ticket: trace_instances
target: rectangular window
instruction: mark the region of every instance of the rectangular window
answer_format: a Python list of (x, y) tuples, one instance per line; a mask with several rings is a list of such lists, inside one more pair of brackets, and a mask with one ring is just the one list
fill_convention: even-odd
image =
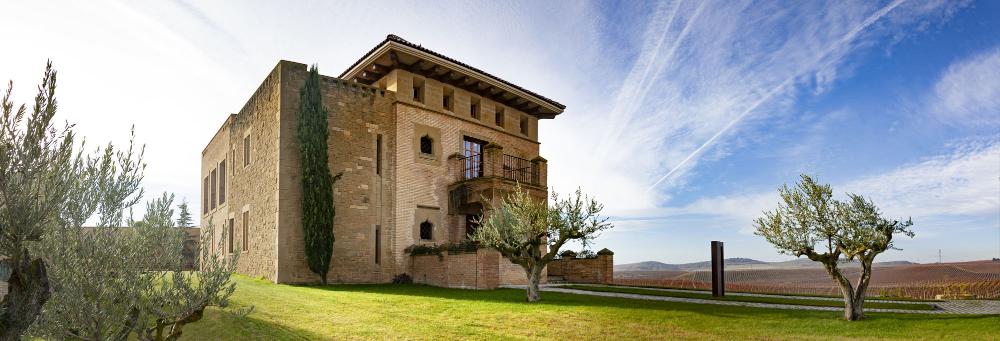
[(472, 118), (476, 119), (480, 119), (480, 107), (479, 102), (480, 102), (478, 98), (474, 98), (473, 97), (472, 102), (470, 105), (470, 114)]
[(427, 220), (426, 220), (419, 225), (419, 235), (421, 240), (433, 240), (433, 224)]
[(210, 178), (205, 176), (203, 183), (203, 214), (207, 214), (209, 212), (209, 208), (210, 202), (209, 204), (210, 186)]
[(380, 264), (381, 245), (380, 230), (380, 225), (376, 225), (375, 230), (375, 237), (374, 235), (375, 243), (375, 247), (374, 258), (375, 264)]
[(381, 175), (382, 165), (382, 135), (378, 134), (376, 138), (376, 148), (375, 167), (377, 175)]
[(414, 86), (413, 89), (413, 97), (414, 101), (419, 102), (423, 102), (422, 93), (422, 87), (418, 86)]
[(243, 163), (244, 167), (246, 167), (250, 165), (251, 159), (251, 143), (250, 136), (248, 133), (248, 135), (244, 137), (243, 146), (243, 156), (244, 158)]
[(248, 243), (249, 237), (249, 216), (248, 211), (243, 212), (242, 221), (242, 250), (247, 252), (249, 241)]
[(218, 191), (217, 184), (217, 169), (213, 169), (210, 174), (211, 182), (211, 195), (210, 199), (211, 203), (211, 208), (214, 209), (217, 207), (217, 189)]
[(235, 239), (234, 230), (234, 219), (230, 218), (228, 221), (228, 230), (227, 232), (228, 234), (225, 239), (227, 243), (228, 249), (228, 253), (233, 253), (233, 240)]
[(226, 166), (226, 159), (219, 163), (219, 195), (218, 199), (220, 205), (224, 204), (226, 200), (226, 181), (227, 177)]
[(526, 135), (528, 135), (529, 126), (528, 119), (527, 117), (521, 117), (520, 124), (520, 130), (521, 134)]
[(453, 102), (454, 94), (454, 89), (445, 87), (443, 90), (442, 103), (444, 109), (448, 111), (454, 111), (454, 100)]
[(505, 119), (504, 114), (505, 116), (504, 108), (502, 107), (497, 106), (495, 114), (495, 122), (496, 126), (503, 127), (504, 127)]
[(463, 140), (463, 165), (463, 174), (465, 179), (471, 179), (481, 177), (483, 176), (484, 167), (483, 148), (487, 143), (484, 141), (465, 136)]

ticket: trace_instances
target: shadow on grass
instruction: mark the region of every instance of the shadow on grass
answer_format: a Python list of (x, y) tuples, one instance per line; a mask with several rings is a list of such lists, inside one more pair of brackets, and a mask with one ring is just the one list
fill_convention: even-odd
[(185, 326), (181, 340), (205, 339), (222, 340), (312, 340), (327, 339), (327, 336), (308, 330), (285, 324), (278, 323), (269, 319), (260, 312), (253, 312), (246, 316), (238, 316), (232, 313), (215, 308), (209, 308), (206, 312), (202, 321)]

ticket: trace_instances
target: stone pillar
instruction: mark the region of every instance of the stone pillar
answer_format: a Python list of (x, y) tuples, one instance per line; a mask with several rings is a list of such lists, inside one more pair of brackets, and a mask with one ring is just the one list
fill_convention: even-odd
[(540, 156), (531, 159), (532, 167), (532, 177), (534, 184), (544, 187), (548, 186), (547, 185), (547, 160)]
[(483, 165), (484, 169), (483, 174), (484, 177), (503, 177), (503, 149), (501, 145), (490, 143), (483, 147)]
[(600, 268), (600, 272), (599, 281), (602, 284), (613, 284), (614, 280), (613, 269), (613, 257), (614, 253), (610, 250), (605, 248), (597, 252), (597, 257)]
[(463, 167), (461, 159), (462, 155), (458, 153), (454, 153), (447, 157), (447, 177), (450, 181), (452, 183), (464, 180), (462, 170), (463, 172)]

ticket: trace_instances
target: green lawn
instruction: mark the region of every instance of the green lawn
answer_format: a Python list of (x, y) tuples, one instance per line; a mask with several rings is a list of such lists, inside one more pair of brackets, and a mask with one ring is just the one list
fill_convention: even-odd
[[(711, 293), (697, 292), (681, 292), (640, 288), (581, 285), (568, 285), (564, 288), (590, 291), (623, 293), (670, 297), (689, 298), (713, 300), (782, 304), (833, 307), (844, 308), (844, 302), (839, 300), (822, 300), (798, 298), (768, 297), (732, 295), (721, 297), (712, 297)], [(866, 301), (863, 307), (870, 308), (901, 309), (914, 310), (935, 310), (934, 306), (924, 303), (901, 303), (870, 301)]]
[(490, 291), (448, 289), (414, 285), (339, 285), (323, 287), (303, 287), (273, 284), (237, 276), (238, 288), (231, 300), (235, 307), (254, 305), (257, 310), (244, 318), (213, 309), (207, 311), (203, 320), (185, 327), (185, 338), (215, 340), (390, 339), (549, 339), (568, 340), (613, 339), (839, 339), (853, 338), (969, 340), (997, 338), (1000, 334), (1000, 316), (944, 316), (909, 314), (870, 314), (865, 321), (851, 322), (839, 320), (840, 313), (780, 310), (649, 301), (542, 292), (543, 302), (532, 304), (523, 302), (524, 290), (503, 289)]

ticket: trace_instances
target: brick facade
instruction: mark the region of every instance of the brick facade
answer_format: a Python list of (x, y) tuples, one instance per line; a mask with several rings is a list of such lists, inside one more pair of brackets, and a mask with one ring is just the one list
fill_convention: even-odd
[(549, 277), (560, 277), (567, 282), (576, 283), (613, 284), (614, 280), (613, 271), (613, 254), (600, 254), (595, 258), (564, 258), (555, 260), (548, 264), (547, 268)]
[[(545, 163), (538, 153), (537, 130), (538, 118), (462, 89), (398, 68), (384, 74), (370, 85), (321, 75), (321, 92), (329, 117), (329, 165), (332, 173), (343, 175), (334, 185), (335, 218), (333, 255), (328, 280), (335, 283), (384, 283), (405, 272), (428, 284), (474, 288), (487, 288), (524, 278), (523, 270), (500, 257), (495, 251), (428, 257), (410, 257), (404, 250), (413, 244), (445, 244), (466, 240), (466, 214), (481, 212), (482, 203), (471, 201), (458, 208), (450, 199), (454, 184), (462, 182), (450, 161), (463, 154), (467, 137), (502, 149), (502, 155), (518, 160), (529, 160), (533, 194), (545, 199)], [(308, 269), (303, 248), (299, 148), (296, 134), (298, 94), (308, 74), (304, 64), (281, 60), (239, 113), (230, 115), (202, 153), (202, 222), (214, 225), (215, 252), (229, 253), (228, 242), (223, 235), (232, 223), (234, 251), (247, 245), (240, 258), (237, 272), (282, 283), (316, 283), (319, 278)], [(500, 178), (463, 180), (487, 189), (510, 188), (514, 182)], [(421, 151), (421, 138), (431, 139), (432, 153)], [(421, 237), (420, 224), (431, 224), (430, 235)], [(413, 98), (415, 82), (420, 84), (419, 98)], [(494, 116), (499, 107), (503, 112), (503, 121)], [(472, 102), (476, 103), (477, 116), (469, 110)], [(527, 125), (526, 134), (521, 129), (521, 120)], [(443, 104), (446, 92), (451, 105)], [(225, 161), (225, 174), (220, 173)], [(521, 273), (515, 276), (512, 267)]]

